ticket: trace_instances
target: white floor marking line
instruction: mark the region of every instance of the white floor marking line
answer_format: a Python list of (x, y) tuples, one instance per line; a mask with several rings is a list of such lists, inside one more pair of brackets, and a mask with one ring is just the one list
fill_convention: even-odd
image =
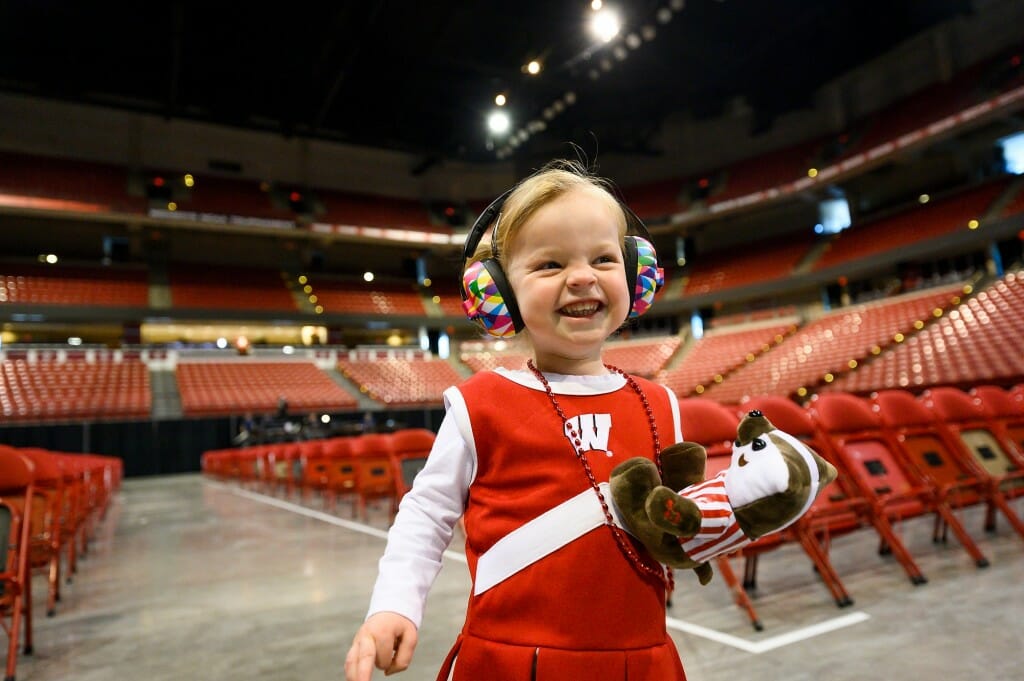
[[(720, 643), (753, 654), (759, 654), (865, 621), (870, 618), (869, 614), (858, 611), (760, 641), (752, 642), (736, 636), (672, 617), (666, 617), (666, 624), (669, 628)], [(331, 514), (302, 506), (270, 496), (225, 484), (207, 480), (204, 483), (252, 500), (364, 534), (382, 539), (387, 539), (387, 532), (365, 524), (343, 519)], [(465, 554), (446, 549), (444, 557), (466, 564)]]
[(754, 642), (688, 622), (670, 617), (666, 617), (667, 627), (714, 641), (754, 654), (759, 654), (868, 620), (870, 616), (866, 613), (858, 611), (763, 640)]
[[(312, 509), (267, 495), (212, 481), (204, 481), (204, 483), (252, 500), (341, 527), (357, 532), (382, 539), (387, 539), (387, 531), (361, 523), (347, 520), (325, 512)], [(443, 555), (447, 558), (460, 562), (467, 563), (465, 555), (456, 551), (446, 550)]]

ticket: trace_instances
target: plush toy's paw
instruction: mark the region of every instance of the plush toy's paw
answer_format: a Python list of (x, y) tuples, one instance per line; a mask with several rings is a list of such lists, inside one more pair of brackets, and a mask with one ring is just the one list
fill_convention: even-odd
[(673, 568), (684, 569), (693, 568), (698, 564), (688, 557), (681, 547), (675, 534), (665, 532), (661, 527), (651, 522), (646, 507), (647, 498), (661, 483), (656, 464), (648, 459), (637, 457), (624, 462), (612, 470), (609, 481), (612, 501), (627, 531), (644, 545), (652, 557), (659, 562)]
[(665, 532), (679, 538), (688, 538), (694, 536), (701, 527), (701, 512), (697, 505), (691, 500), (681, 496), (674, 491), (664, 486), (658, 486), (653, 489), (647, 497), (645, 504), (645, 509), (647, 516), (654, 525)]
[(705, 477), (706, 459), (706, 449), (698, 443), (684, 441), (672, 445), (666, 448), (661, 452), (662, 471), (662, 484), (674, 490), (680, 490), (703, 481)]
[(698, 578), (699, 583), (702, 585), (707, 585), (711, 580), (713, 576), (713, 571), (710, 563), (705, 562), (699, 564), (693, 568)]

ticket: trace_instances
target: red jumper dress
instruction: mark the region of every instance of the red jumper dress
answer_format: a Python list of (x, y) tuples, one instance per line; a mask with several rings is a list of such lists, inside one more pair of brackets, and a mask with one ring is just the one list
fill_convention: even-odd
[[(610, 529), (602, 524), (469, 599), (465, 625), (437, 678), (446, 681), (454, 663), (453, 681), (679, 681), (685, 679), (677, 651), (665, 628), (664, 585), (642, 571), (621, 551)], [(546, 392), (518, 384), (496, 373), (481, 372), (459, 386), (470, 416), (478, 463), (465, 514), (467, 564), (475, 586), (480, 558), (506, 535), (581, 492), (595, 494)], [(597, 429), (584, 439), (592, 447), (586, 454), (598, 482), (607, 482), (612, 467), (633, 456), (653, 457), (653, 436), (639, 396), (628, 384), (608, 394), (579, 396), (555, 394), (568, 420)], [(653, 409), (663, 446), (671, 442), (674, 429), (672, 406), (664, 387), (636, 378)], [(652, 567), (658, 565), (634, 542), (638, 551)]]

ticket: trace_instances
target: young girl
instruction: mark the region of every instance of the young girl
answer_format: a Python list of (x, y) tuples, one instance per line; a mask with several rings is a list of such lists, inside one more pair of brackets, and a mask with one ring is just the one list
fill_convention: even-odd
[(599, 180), (574, 163), (555, 162), (526, 179), (484, 213), (469, 239), (478, 241), (488, 225), (492, 233), (469, 259), (464, 280), (467, 312), (496, 336), (524, 331), (533, 356), (521, 370), (482, 372), (444, 393), (447, 411), (428, 461), (403, 502), (390, 533), (366, 620), (356, 635), (345, 662), (347, 681), (369, 681), (374, 665), (390, 674), (409, 667), (425, 602), (458, 519), (464, 515), (467, 559), (473, 583), (465, 624), (437, 678), (459, 681), (504, 680), (672, 681), (685, 678), (676, 649), (665, 628), (666, 573), (617, 524), (606, 483), (613, 467), (632, 456), (647, 456), (658, 462), (661, 448), (681, 439), (676, 398), (667, 388), (628, 375), (602, 361), (602, 344), (631, 316), (645, 311), (661, 278), (648, 242), (626, 236), (629, 213)]

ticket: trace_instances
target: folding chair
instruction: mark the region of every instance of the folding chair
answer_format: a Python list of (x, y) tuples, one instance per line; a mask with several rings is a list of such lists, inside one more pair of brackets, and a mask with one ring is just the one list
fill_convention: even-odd
[[(732, 410), (707, 398), (687, 398), (679, 401), (679, 409), (682, 434), (685, 441), (696, 442), (704, 446), (707, 452), (705, 479), (710, 479), (729, 466), (731, 459), (732, 445), (737, 436), (737, 430), (740, 420)], [(715, 565), (733, 594), (735, 604), (745, 611), (755, 631), (764, 629), (748, 594), (733, 570), (727, 555), (715, 557)], [(743, 552), (735, 552), (733, 556), (742, 556)]]
[[(14, 681), (22, 622), (27, 606), (30, 575), (28, 564), (30, 533), (29, 517), (33, 493), (33, 468), (31, 462), (11, 447), (0, 445), (0, 541), (5, 541), (0, 558), (0, 623), (8, 637), (5, 681)], [(32, 649), (26, 648), (25, 653), (30, 654)]]
[(1011, 445), (1018, 457), (1024, 459), (1024, 391), (1008, 392), (996, 386), (988, 385), (981, 385), (970, 390), (971, 397), (977, 398), (1004, 441)]
[(951, 432), (940, 423), (936, 414), (910, 393), (902, 390), (887, 390), (876, 393), (872, 399), (878, 407), (883, 424), (891, 430), (904, 455), (938, 491), (939, 497), (953, 508), (964, 508), (985, 502), (987, 509), (985, 528), (990, 530), (994, 527), (993, 512), (997, 507), (1024, 539), (1024, 524), (1010, 506), (1007, 500), (989, 475), (965, 455)]
[[(323, 454), (329, 462), (327, 466), (327, 482), (325, 492), (325, 500), (328, 510), (333, 512), (336, 508), (338, 498), (342, 497), (355, 499), (356, 491), (356, 470), (352, 452), (351, 444), (354, 438), (350, 437), (334, 437), (324, 441), (322, 447)], [(353, 500), (352, 517), (356, 516), (358, 505)]]
[[(804, 516), (782, 532), (782, 539), (798, 542), (814, 565), (819, 576), (839, 607), (851, 606), (853, 602), (831, 561), (830, 550), (832, 538), (866, 527), (874, 527), (883, 537), (884, 528), (880, 529), (874, 523), (868, 502), (851, 483), (848, 475), (841, 474), (814, 502)], [(751, 397), (740, 405), (746, 411), (754, 409), (761, 411), (777, 428), (801, 440), (842, 471), (842, 465), (835, 461), (831, 450), (818, 431), (808, 412), (802, 407), (785, 397), (774, 395)], [(759, 554), (756, 543), (745, 550), (747, 560), (744, 583), (747, 588), (756, 588), (756, 573)]]
[[(879, 415), (866, 399), (843, 393), (820, 393), (812, 400), (810, 410), (813, 418), (832, 444), (835, 455), (843, 461), (845, 470), (852, 475), (861, 492), (869, 501), (877, 514), (892, 522), (905, 520), (933, 513), (946, 523), (980, 569), (990, 564), (953, 512), (948, 503), (940, 498), (936, 489), (902, 457), (897, 454), (899, 446), (883, 427)], [(900, 558), (898, 551), (904, 546), (890, 543), (888, 547)], [(911, 561), (903, 564), (909, 573)], [(916, 584), (915, 574), (910, 577)]]
[(388, 434), (371, 433), (353, 437), (351, 443), (352, 461), (355, 467), (355, 487), (358, 516), (367, 521), (367, 506), (369, 502), (380, 499), (388, 500), (390, 519), (397, 513), (396, 486), (390, 455), (391, 447)]
[(393, 470), (393, 475), (395, 482), (397, 504), (411, 488), (415, 477), (425, 465), (436, 436), (433, 432), (427, 429), (412, 428), (396, 431), (390, 435), (390, 458)]
[(325, 453), (322, 440), (310, 440), (299, 443), (299, 453), (296, 460), (297, 472), (292, 473), (297, 476), (301, 499), (305, 502), (313, 492), (325, 499), (329, 478), (329, 460)]
[[(46, 570), (48, 588), (46, 614), (52, 617), (56, 611), (56, 603), (59, 597), (59, 585), (62, 539), (66, 534), (61, 526), (64, 490), (63, 475), (58, 461), (59, 455), (42, 449), (34, 448), (21, 448), (17, 451), (32, 462), (34, 470), (34, 482), (30, 521), (29, 571)], [(31, 601), (29, 601), (25, 629), (27, 646), (31, 647), (32, 638)]]
[[(1007, 439), (1009, 431), (999, 427), (992, 414), (979, 397), (969, 395), (958, 389), (947, 387), (938, 387), (925, 391), (921, 396), (922, 403), (936, 414), (938, 418), (953, 435), (965, 458), (973, 462), (976, 469), (987, 475), (1004, 498), (1013, 499), (1024, 496), (1024, 456), (1019, 455), (1012, 443)], [(995, 512), (991, 508), (986, 518), (986, 529), (995, 530)], [(989, 395), (990, 403), (993, 398)]]
[(88, 501), (87, 481), (82, 459), (79, 455), (60, 455), (57, 460), (63, 476), (63, 501), (61, 511), (61, 546), (67, 553), (65, 580), (69, 584), (72, 580), (72, 575), (77, 572), (77, 557), (85, 552), (85, 526), (89, 510)]

